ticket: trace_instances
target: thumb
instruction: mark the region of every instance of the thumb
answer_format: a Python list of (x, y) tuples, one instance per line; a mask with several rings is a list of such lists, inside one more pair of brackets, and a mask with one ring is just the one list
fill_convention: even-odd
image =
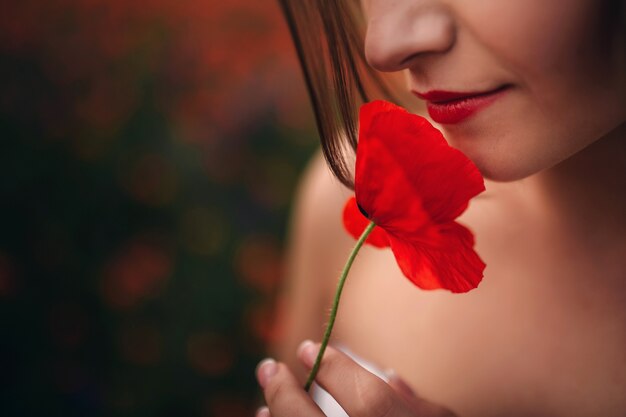
[(388, 385), (393, 388), (395, 392), (399, 395), (416, 415), (422, 417), (456, 417), (456, 414), (444, 407), (426, 400), (418, 396), (412, 388), (400, 377), (393, 371), (387, 371), (388, 379)]

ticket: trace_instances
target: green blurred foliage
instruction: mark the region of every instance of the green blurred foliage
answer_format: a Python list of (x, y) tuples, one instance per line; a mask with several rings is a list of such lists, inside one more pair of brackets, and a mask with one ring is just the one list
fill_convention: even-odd
[(299, 173), (316, 146), (308, 106), (284, 24), (274, 2), (173, 0), (127, 2), (120, 0), (26, 0), (5, 6), (0, 21), (0, 328), (1, 416), (250, 416), (259, 396), (252, 371), (277, 333), (271, 322), (276, 309), (276, 289), (282, 277), (282, 256), (289, 205)]

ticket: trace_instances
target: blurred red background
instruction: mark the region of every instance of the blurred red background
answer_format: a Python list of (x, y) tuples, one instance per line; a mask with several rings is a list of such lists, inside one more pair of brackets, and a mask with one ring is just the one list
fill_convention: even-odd
[(276, 288), (281, 279), (285, 228), (296, 177), (316, 146), (308, 103), (290, 41), (277, 3), (246, 0), (216, 1), (24, 0), (3, 5), (0, 21), (0, 197), (0, 361), (3, 371), (0, 405), (1, 415), (249, 416), (259, 400), (252, 370), (277, 332), (271, 323), (277, 307)]

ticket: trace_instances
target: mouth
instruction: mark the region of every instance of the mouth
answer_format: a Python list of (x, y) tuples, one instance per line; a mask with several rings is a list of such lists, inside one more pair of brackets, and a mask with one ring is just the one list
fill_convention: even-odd
[(491, 104), (506, 93), (510, 89), (511, 85), (507, 84), (489, 91), (473, 92), (454, 92), (438, 90), (429, 91), (424, 93), (414, 92), (418, 97), (426, 101), (427, 109), (430, 116), (435, 122), (442, 124), (455, 124), (465, 120)]

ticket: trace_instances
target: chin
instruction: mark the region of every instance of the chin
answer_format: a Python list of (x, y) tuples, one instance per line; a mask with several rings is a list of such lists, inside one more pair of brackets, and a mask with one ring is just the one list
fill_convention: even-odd
[(540, 171), (532, 171), (509, 169), (504, 169), (489, 167), (477, 166), (485, 179), (497, 182), (511, 182), (523, 179), (536, 173)]
[(519, 180), (533, 175), (557, 164), (576, 150), (569, 147), (547, 147), (544, 143), (559, 142), (550, 137), (534, 132), (525, 132), (515, 135), (506, 132), (486, 131), (470, 131), (463, 134), (456, 134), (451, 131), (448, 137), (450, 145), (458, 149), (474, 162), (485, 179), (500, 182), (510, 182)]
[(510, 182), (522, 179), (533, 174), (516, 169), (511, 169), (511, 167), (495, 167), (491, 165), (481, 164), (476, 164), (481, 173), (485, 179), (498, 182)]
[(485, 179), (498, 182), (510, 182), (520, 180), (542, 171), (553, 164), (544, 162), (535, 158), (529, 159), (522, 156), (515, 157), (515, 154), (510, 153), (506, 155), (499, 156), (491, 154), (487, 155), (474, 154), (468, 151), (467, 156), (474, 162)]
[(461, 130), (450, 126), (444, 129), (446, 139), (450, 145), (464, 153), (477, 167), (485, 179), (500, 182), (510, 182), (524, 178), (542, 169), (535, 157), (528, 161), (528, 155), (524, 155), (525, 148), (511, 144), (519, 144), (520, 138), (498, 132), (490, 131), (486, 129), (471, 129), (465, 128)]

